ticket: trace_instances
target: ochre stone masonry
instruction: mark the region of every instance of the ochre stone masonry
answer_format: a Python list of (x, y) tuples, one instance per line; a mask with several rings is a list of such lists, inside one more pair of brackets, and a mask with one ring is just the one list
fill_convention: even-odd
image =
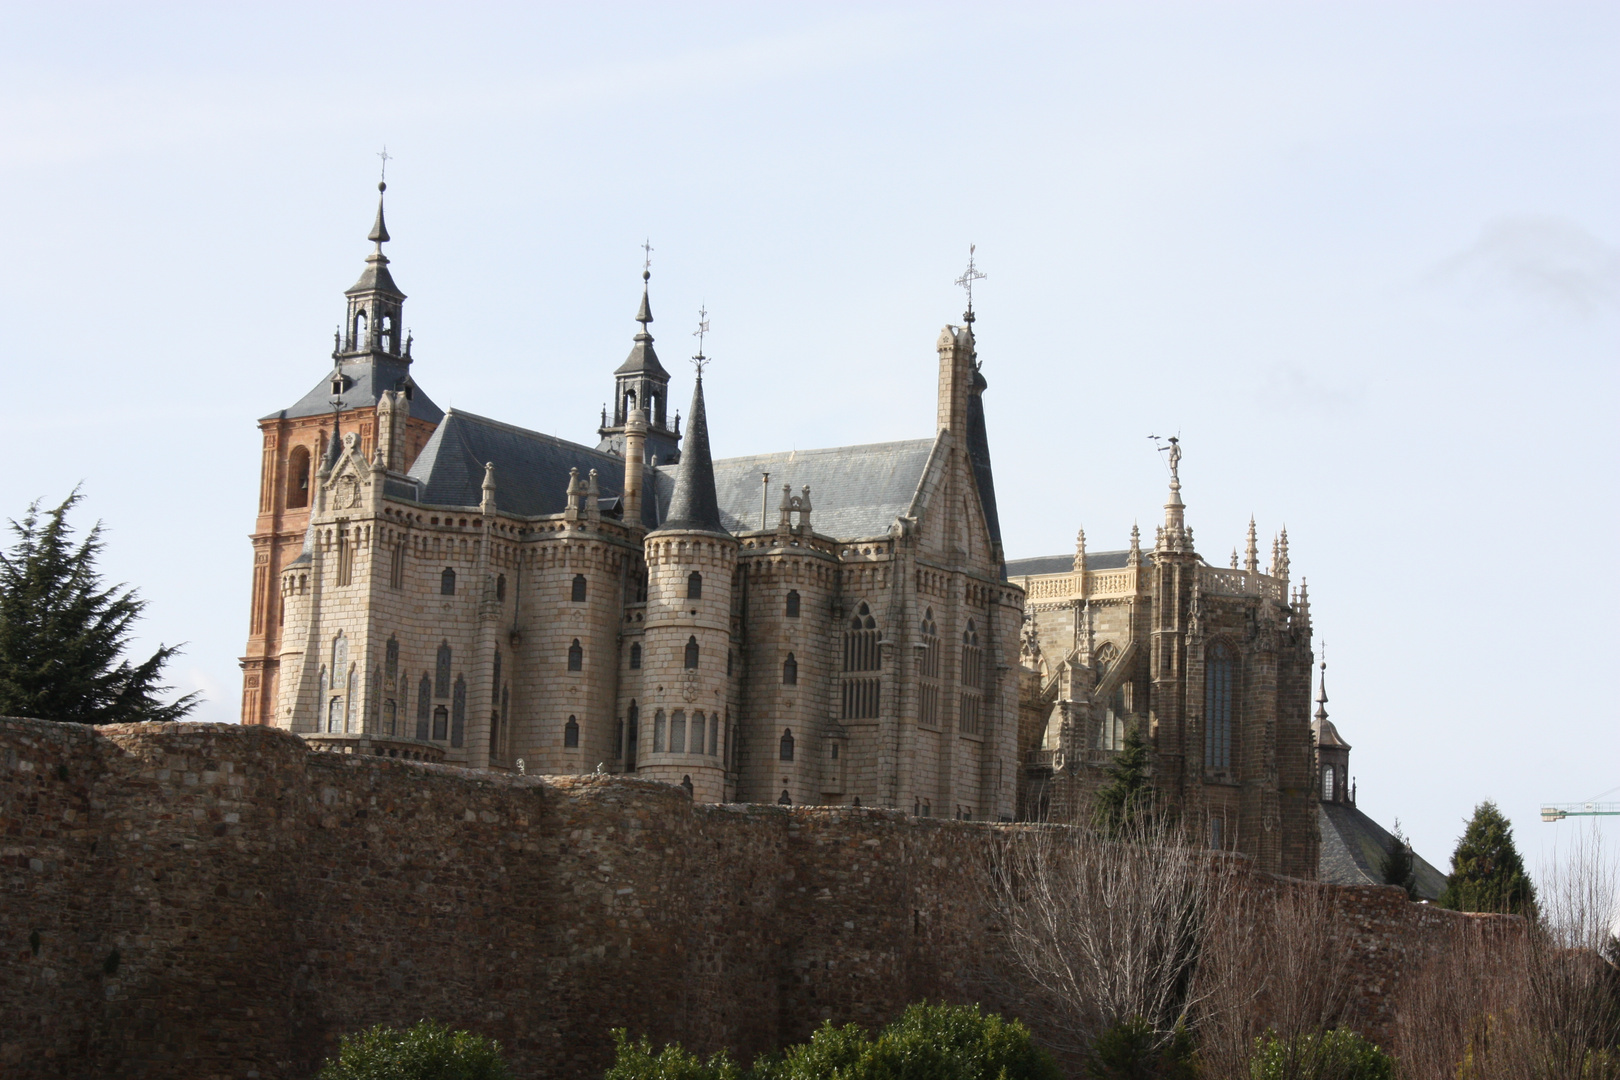
[[(988, 921), (967, 881), (999, 827), (871, 809), (696, 804), (681, 787), (619, 776), (536, 777), (312, 750), (299, 737), (270, 727), (188, 724), (90, 727), (0, 719), (0, 1074), (9, 1077), (310, 1077), (344, 1031), (431, 1017), (498, 1037), (522, 1077), (595, 1077), (610, 1059), (609, 1029), (618, 1025), (706, 1052), (726, 1045), (743, 1056), (806, 1037), (824, 1018), (878, 1024), (920, 998), (991, 1002), (977, 980), (994, 955)], [(1354, 970), (1365, 1026), (1377, 1033), (1386, 1022), (1383, 992), (1455, 914), (1408, 904), (1394, 888), (1335, 889), (1358, 934)]]

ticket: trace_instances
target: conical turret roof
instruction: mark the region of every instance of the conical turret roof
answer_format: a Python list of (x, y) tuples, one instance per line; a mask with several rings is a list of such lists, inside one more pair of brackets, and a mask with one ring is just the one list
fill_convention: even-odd
[(644, 271), (644, 290), (636, 319), (641, 325), (641, 330), (635, 335), (633, 347), (628, 357), (615, 371), (614, 375), (635, 374), (648, 374), (666, 380), (670, 377), (661, 364), (653, 347), (653, 338), (648, 329), (648, 324), (653, 321), (648, 293), (649, 272)]
[(382, 244), (390, 240), (384, 218), (383, 193), (386, 189), (386, 184), (379, 181), (379, 203), (374, 225), (367, 238), (377, 246), (367, 258), (365, 269), (356, 284), (346, 291), (346, 295), (374, 292), (388, 295), (401, 301), (406, 297), (396, 285), (388, 269), (389, 260), (382, 252)]
[(707, 427), (702, 381), (700, 375), (695, 387), (674, 488), (667, 517), (658, 531), (696, 531), (729, 535), (721, 521)]

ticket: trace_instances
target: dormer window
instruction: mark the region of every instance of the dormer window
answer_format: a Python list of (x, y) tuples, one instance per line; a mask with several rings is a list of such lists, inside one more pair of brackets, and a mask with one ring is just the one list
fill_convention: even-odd
[(353, 386), (353, 380), (340, 372), (333, 375), (331, 383), (331, 393), (335, 396), (340, 396)]

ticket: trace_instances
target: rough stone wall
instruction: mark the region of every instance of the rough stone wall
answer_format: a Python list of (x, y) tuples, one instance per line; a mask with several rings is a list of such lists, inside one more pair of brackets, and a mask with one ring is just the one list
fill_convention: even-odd
[[(89, 728), (0, 719), (0, 1072), (7, 1076), (309, 1077), (343, 1032), (430, 1016), (500, 1038), (522, 1077), (592, 1077), (608, 1062), (614, 1025), (708, 1051), (727, 1045), (743, 1056), (807, 1036), (823, 1018), (880, 1023), (923, 997), (993, 1003), (978, 982), (988, 925), (969, 882), (998, 827), (873, 810), (694, 804), (681, 789), (623, 776), (544, 778), (309, 752), (297, 737), (269, 727), (182, 724)], [(1449, 915), (1404, 903), (1394, 889), (1342, 889), (1336, 895), (1361, 937), (1354, 977), (1375, 1026), (1382, 990)]]

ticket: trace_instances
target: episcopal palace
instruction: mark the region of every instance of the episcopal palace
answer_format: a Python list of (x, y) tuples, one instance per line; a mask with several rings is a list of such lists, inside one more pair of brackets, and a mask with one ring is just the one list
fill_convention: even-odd
[(998, 518), (972, 309), (938, 333), (937, 426), (914, 440), (715, 459), (700, 369), (682, 422), (654, 344), (647, 272), (629, 355), (611, 373), (613, 397), (591, 445), (433, 404), (402, 331), (403, 295), (390, 271), (381, 196), (363, 273), (346, 294), (346, 316), (321, 379), (300, 400), (259, 420), (263, 448), (241, 720), (291, 729), (319, 749), (533, 773), (623, 772), (683, 786), (697, 801), (877, 805), (914, 814), (990, 820), (1077, 819), (1134, 728), (1149, 741), (1155, 788), (1218, 847), (1251, 853), (1262, 870), (1316, 877), (1325, 769), (1339, 767), (1317, 752), (1310, 608), (1303, 583), (1292, 585), (1286, 532), (1262, 567), (1255, 528), (1227, 566), (1208, 563), (1193, 546), (1172, 443), (1170, 493), (1150, 547), (1132, 527), (1128, 550), (1073, 553), (1007, 562)]

